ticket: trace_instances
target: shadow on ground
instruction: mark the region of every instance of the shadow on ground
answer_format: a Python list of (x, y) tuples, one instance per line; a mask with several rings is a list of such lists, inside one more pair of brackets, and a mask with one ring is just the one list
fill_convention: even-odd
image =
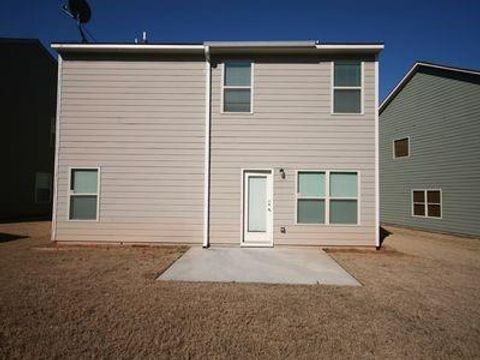
[(379, 230), (380, 236), (380, 243), (378, 248), (379, 250), (382, 246), (385, 239), (392, 234), (392, 233), (384, 228), (385, 227), (380, 226)]
[(29, 237), (24, 235), (20, 235), (5, 233), (0, 233), (0, 243), (4, 243), (17, 240), (22, 239), (28, 238)]

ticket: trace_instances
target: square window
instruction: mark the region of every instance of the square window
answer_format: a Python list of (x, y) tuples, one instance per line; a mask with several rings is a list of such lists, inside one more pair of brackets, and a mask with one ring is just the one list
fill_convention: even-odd
[(417, 216), (431, 218), (442, 218), (442, 199), (441, 190), (413, 190), (412, 200), (413, 204), (412, 205), (413, 209), (412, 210), (414, 216)]
[(251, 96), (250, 89), (225, 89), (224, 98), (224, 112), (250, 112), (250, 104)]
[(407, 157), (409, 156), (409, 138), (406, 138), (402, 139), (394, 140), (394, 158)]
[(224, 85), (229, 86), (247, 86), (247, 87), (251, 85), (251, 62), (225, 62), (225, 70)]
[(330, 172), (330, 197), (357, 197), (358, 187), (357, 173), (335, 172)]
[(357, 200), (330, 200), (330, 224), (357, 224), (357, 215), (358, 211), (357, 206)]
[(297, 216), (297, 222), (305, 224), (325, 224), (325, 200), (315, 199), (298, 199)]
[(428, 217), (441, 217), (441, 207), (440, 205), (436, 205), (428, 204)]
[(361, 90), (351, 89), (334, 89), (334, 113), (361, 113)]
[(298, 172), (298, 191), (299, 195), (303, 196), (316, 197), (325, 197), (325, 172)]
[(334, 67), (334, 86), (351, 87), (361, 87), (361, 62), (352, 62), (344, 61), (346, 62), (336, 61)]
[(81, 220), (91, 220), (96, 219), (97, 215), (96, 213), (97, 209), (97, 196), (72, 196), (70, 201), (70, 219)]
[(419, 216), (425, 216), (425, 204), (414, 204), (414, 215)]
[(428, 203), (433, 203), (440, 204), (441, 200), (440, 199), (440, 191), (434, 190), (428, 190), (427, 193), (427, 199)]
[(423, 203), (425, 202), (425, 195), (424, 191), (415, 191), (414, 190), (413, 195), (414, 202)]

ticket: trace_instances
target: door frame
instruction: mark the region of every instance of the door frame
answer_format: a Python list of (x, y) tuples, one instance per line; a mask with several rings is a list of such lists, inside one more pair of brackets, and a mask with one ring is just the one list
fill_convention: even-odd
[[(274, 225), (273, 223), (274, 219), (274, 168), (241, 168), (241, 183), (240, 216), (240, 247), (273, 247), (274, 245), (273, 239)], [(261, 243), (244, 243), (245, 225), (245, 208), (244, 210), (245, 202), (245, 175), (249, 172), (259, 172), (265, 173), (271, 177), (270, 191), (271, 193), (271, 206), (272, 210), (269, 215), (266, 215), (271, 217), (270, 222), (270, 231), (268, 237), (268, 241)], [(268, 180), (266, 185), (268, 186)]]

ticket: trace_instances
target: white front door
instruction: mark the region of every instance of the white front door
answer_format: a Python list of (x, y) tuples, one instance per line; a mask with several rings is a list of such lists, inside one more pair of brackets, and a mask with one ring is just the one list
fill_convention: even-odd
[(273, 184), (271, 171), (253, 170), (251, 171), (245, 171), (243, 177), (243, 230), (242, 245), (247, 246), (273, 246)]

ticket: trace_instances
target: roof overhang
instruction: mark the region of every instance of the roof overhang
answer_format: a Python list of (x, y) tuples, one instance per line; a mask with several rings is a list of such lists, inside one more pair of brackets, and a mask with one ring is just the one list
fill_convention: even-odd
[(350, 54), (355, 53), (376, 54), (383, 50), (384, 45), (379, 43), (359, 44), (321, 43), (317, 41), (235, 41), (231, 42), (215, 41), (211, 41), (200, 44), (104, 44), (92, 43), (88, 44), (80, 43), (55, 43), (51, 45), (53, 49), (60, 53), (155, 53), (198, 54), (203, 53), (208, 46), (210, 54), (238, 54), (263, 53), (267, 54), (284, 53), (290, 54), (303, 53), (335, 53)]

